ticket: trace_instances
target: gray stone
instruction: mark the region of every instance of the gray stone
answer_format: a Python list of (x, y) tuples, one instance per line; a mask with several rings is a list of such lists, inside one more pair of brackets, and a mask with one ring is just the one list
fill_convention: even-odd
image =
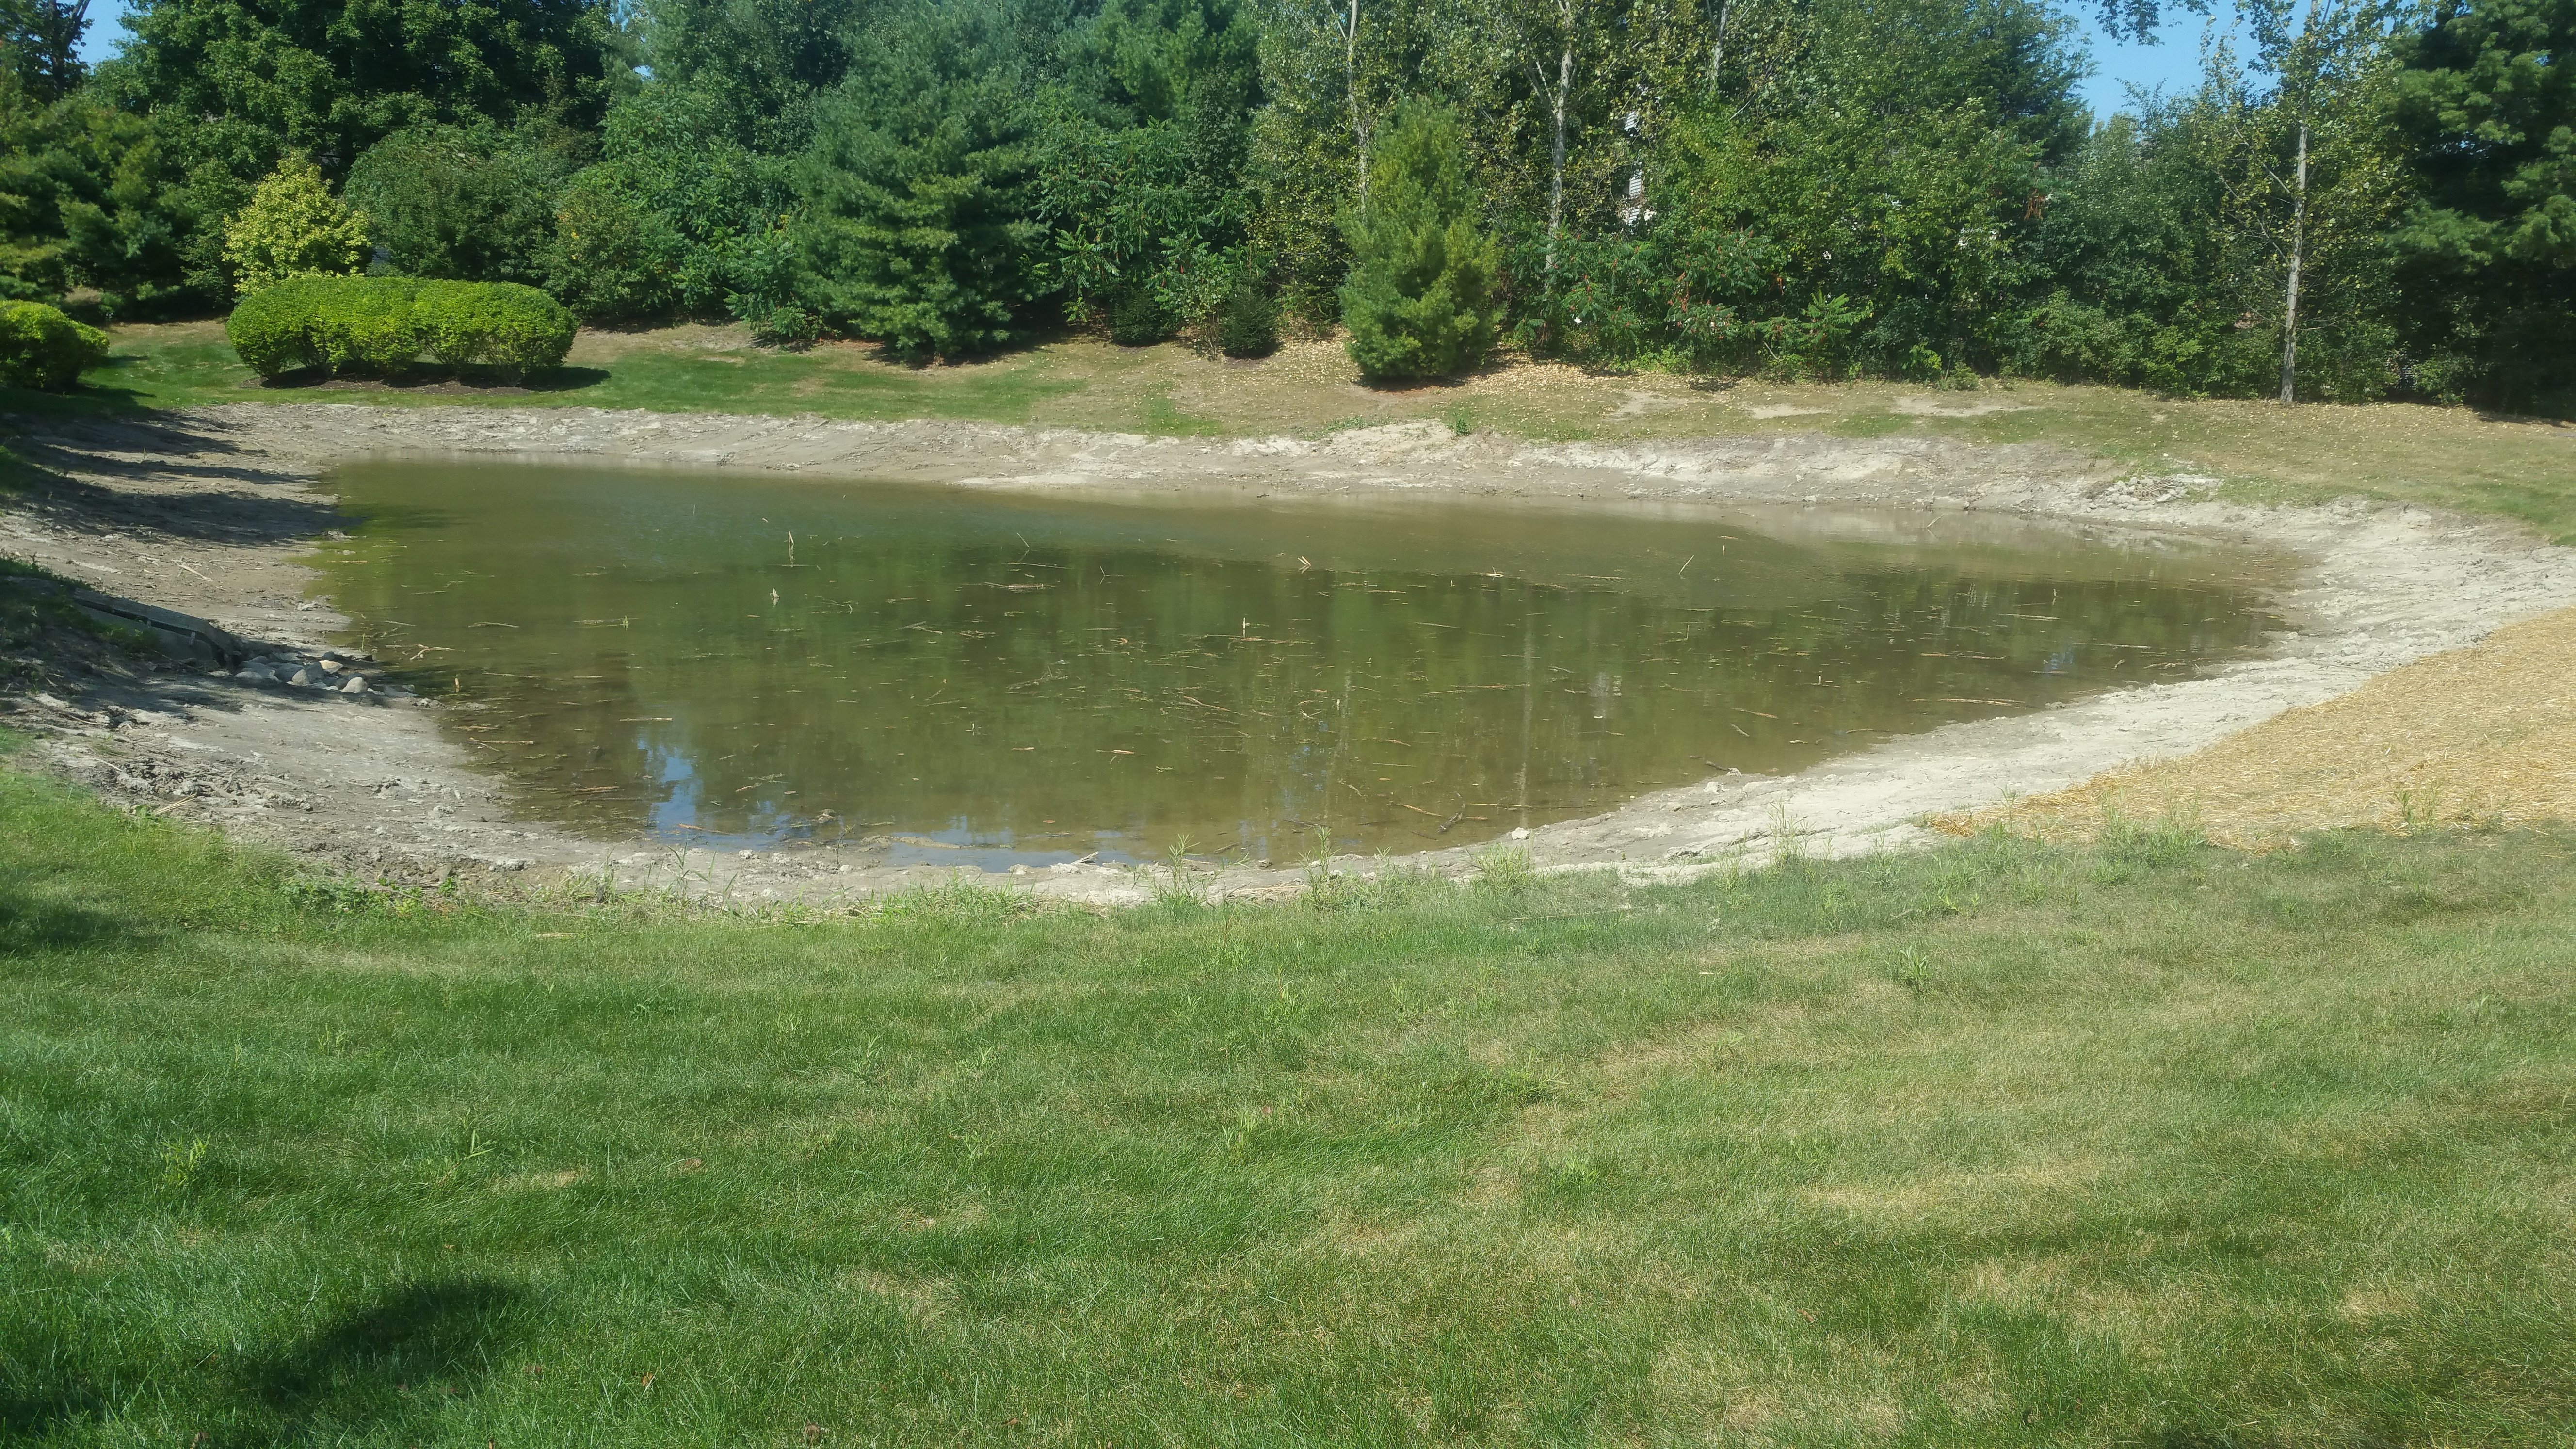
[(267, 684), (275, 682), (273, 676), (265, 667), (253, 665), (243, 668), (232, 676), (239, 682), (254, 684)]
[(320, 685), (324, 677), (307, 668), (298, 668), (287, 682), (298, 687), (310, 687)]
[(340, 692), (353, 695), (364, 694), (368, 692), (368, 686), (366, 680), (362, 677), (352, 677), (340, 687)]

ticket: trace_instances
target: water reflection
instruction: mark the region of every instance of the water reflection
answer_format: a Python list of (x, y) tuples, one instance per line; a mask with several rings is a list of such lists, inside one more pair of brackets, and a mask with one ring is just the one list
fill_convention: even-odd
[(1606, 809), (1638, 793), (1725, 771), (1791, 771), (1895, 733), (2035, 707), (2120, 683), (2178, 677), (2261, 642), (2264, 561), (2199, 546), (2121, 544), (1958, 516), (1743, 516), (1677, 508), (1613, 512), (1496, 504), (1192, 503), (480, 463), (367, 465), (338, 479), (363, 528), (321, 559), (358, 635), (428, 691), (473, 705), (442, 718), (539, 815), (587, 829), (728, 844), (799, 835), (875, 837), (899, 858), (982, 864), (1155, 856), (1179, 841), (1265, 857), (1454, 844)]

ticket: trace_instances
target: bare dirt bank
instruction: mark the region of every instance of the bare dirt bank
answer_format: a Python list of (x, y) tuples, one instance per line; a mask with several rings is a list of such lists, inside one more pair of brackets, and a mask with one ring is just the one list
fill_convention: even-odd
[[(361, 456), (474, 454), (882, 478), (1012, 489), (1235, 490), (1274, 496), (1431, 492), (1653, 506), (1676, 503), (1797, 507), (1814, 529), (1890, 528), (1890, 508), (1930, 521), (1968, 510), (2058, 518), (2076, 525), (2243, 538), (2305, 560), (2277, 606), (2301, 626), (2267, 655), (2191, 681), (2142, 687), (2020, 717), (1949, 726), (1782, 778), (1731, 776), (1641, 798), (1611, 814), (1539, 829), (1524, 843), (1540, 867), (1616, 866), (1647, 876), (1687, 875), (1795, 843), (1808, 853), (1839, 854), (1919, 842), (1925, 816), (2063, 788), (2138, 760), (2185, 754), (2277, 714), (2348, 692), (2375, 675), (2576, 600), (2576, 552), (2543, 544), (2516, 527), (2399, 507), (2251, 508), (2210, 500), (2205, 478), (2122, 476), (2097, 460), (2042, 444), (1987, 448), (1929, 438), (1758, 437), (1631, 445), (1540, 444), (1417, 422), (1302, 439), (1173, 439), (937, 422), (890, 424), (599, 411), (246, 404), (169, 413), (151, 422), (44, 423), (12, 446), (63, 479), (0, 516), (0, 548), (116, 593), (196, 614), (257, 641), (312, 648), (342, 624), (295, 558), (339, 523), (321, 479), (333, 465)], [(594, 842), (514, 819), (426, 704), (342, 699), (170, 669), (130, 681), (101, 676), (56, 703), (23, 700), (15, 722), (45, 733), (50, 764), (142, 807), (214, 824), (362, 874), (612, 871), (627, 883), (681, 883), (746, 899), (835, 898), (953, 875), (829, 847), (719, 857), (648, 841)], [(1014, 879), (1046, 895), (1113, 901), (1145, 893), (1132, 872), (1072, 866)], [(1220, 894), (1291, 891), (1294, 874), (1232, 867), (1202, 881)], [(1473, 869), (1467, 849), (1416, 857), (1437, 870)]]

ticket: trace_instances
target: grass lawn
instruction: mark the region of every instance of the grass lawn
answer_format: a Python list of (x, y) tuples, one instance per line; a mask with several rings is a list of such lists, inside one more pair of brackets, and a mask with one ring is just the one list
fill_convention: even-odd
[(1131, 350), (1084, 338), (1052, 342), (965, 365), (909, 369), (860, 344), (829, 344), (798, 354), (754, 346), (740, 328), (687, 326), (640, 333), (584, 332), (564, 373), (523, 393), (457, 388), (262, 388), (233, 355), (217, 322), (118, 328), (109, 365), (90, 374), (88, 394), (68, 401), (0, 388), (0, 414), (116, 410), (252, 400), (629, 408), (890, 419), (931, 417), (1184, 435), (1306, 434), (1420, 418), (1544, 439), (1609, 441), (1819, 431), (1851, 437), (1930, 435), (1983, 443), (2052, 442), (2144, 470), (2207, 475), (2244, 500), (2312, 502), (2352, 494), (2523, 518), (2559, 540), (2576, 542), (2576, 426), (2405, 404), (2352, 407), (2165, 399), (2128, 390), (2012, 382), (1959, 394), (1897, 384), (1805, 385), (1582, 369), (1509, 360), (1459, 384), (1390, 389), (1364, 387), (1338, 344), (1301, 342), (1258, 364), (1199, 357), (1177, 344)]
[(1026, 914), (985, 895), (922, 896), (868, 920), (691, 919), (645, 903), (557, 909), (392, 901), (294, 881), (268, 860), (0, 771), (0, 1440), (37, 1445), (1782, 1444), (2273, 1446), (2566, 1444), (2576, 1407), (2576, 835), (2531, 833), (2330, 836), (2301, 851), (2251, 857), (2133, 832), (2083, 854), (1992, 837), (1909, 858), (1780, 867), (1687, 887), (1625, 890), (1597, 879), (1342, 885), (1291, 907)]

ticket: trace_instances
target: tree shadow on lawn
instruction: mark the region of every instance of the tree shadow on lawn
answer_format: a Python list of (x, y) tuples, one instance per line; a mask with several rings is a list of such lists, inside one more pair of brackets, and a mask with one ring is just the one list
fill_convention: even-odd
[[(86, 381), (74, 391), (57, 393), (0, 384), (0, 418), (38, 419), (132, 417), (150, 414), (156, 407), (137, 389)], [(131, 359), (113, 358), (103, 368), (115, 366)], [(101, 369), (92, 369), (93, 377)]]
[[(472, 1395), (514, 1354), (525, 1337), (524, 1290), (496, 1280), (459, 1276), (393, 1286), (342, 1312), (291, 1344), (248, 1360), (213, 1401), (200, 1401), (194, 1443), (200, 1446), (336, 1443), (385, 1428), (429, 1423), (451, 1399)], [(67, 1358), (24, 1378), (0, 1378), (0, 1438), (37, 1438), (87, 1419), (111, 1420), (149, 1369), (137, 1364), (102, 1376)]]
[(78, 902), (52, 899), (26, 889), (22, 883), (15, 881), (0, 886), (0, 956), (27, 956), (92, 947), (138, 944), (162, 933), (141, 927), (130, 912), (104, 909)]
[(500, 398), (577, 392), (606, 383), (612, 374), (606, 369), (583, 366), (564, 366), (536, 371), (518, 379), (483, 369), (416, 368), (384, 377), (335, 376), (314, 368), (267, 378), (254, 378), (239, 384), (243, 389), (270, 392), (388, 392), (406, 395), (480, 397)]
[(487, 1278), (461, 1276), (420, 1281), (391, 1288), (342, 1312), (284, 1350), (252, 1360), (243, 1372), (243, 1386), (270, 1419), (268, 1442), (334, 1442), (374, 1427), (433, 1418), (448, 1399), (472, 1394), (512, 1356), (526, 1336), (525, 1293), (514, 1285)]

